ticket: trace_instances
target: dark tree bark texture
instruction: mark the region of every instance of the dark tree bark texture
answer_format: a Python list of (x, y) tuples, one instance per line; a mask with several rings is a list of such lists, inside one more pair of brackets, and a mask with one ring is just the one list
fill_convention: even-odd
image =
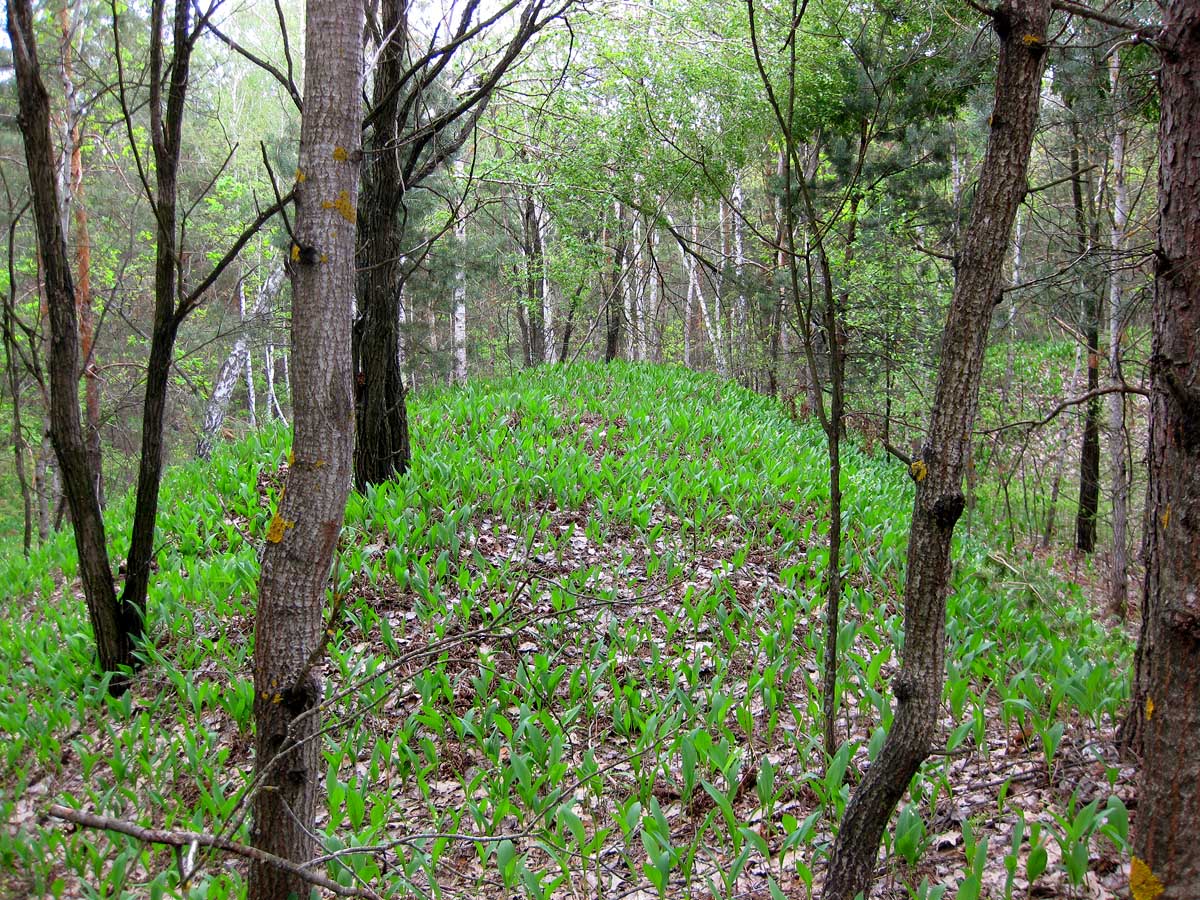
[(362, 191), (358, 211), (358, 315), (354, 331), (354, 363), (356, 375), (356, 417), (355, 484), (360, 490), (371, 484), (379, 484), (407, 471), (411, 459), (404, 384), (399, 355), (400, 340), (399, 311), (402, 286), (402, 247), (405, 187), (400, 136), (402, 90), (405, 52), (408, 39), (405, 0), (382, 0), (379, 6), (379, 30), (385, 41), (374, 71), (372, 122), (365, 135)]
[[(53, 150), (50, 134), (48, 94), (41, 77), (34, 36), (33, 15), (29, 0), (8, 0), (8, 27), (17, 79), (19, 107), (50, 320), (50, 435), (61, 470), (65, 495), (70, 508), (83, 588), (102, 670), (115, 673), (134, 664), (132, 636), (139, 628), (140, 616), (118, 600), (107, 551), (102, 515), (94, 486), (85, 437), (81, 424), (78, 390), (80, 360), (78, 323), (68, 255), (59, 212)], [(119, 674), (110, 684), (120, 691), (126, 682)]]
[(1143, 598), (1143, 628), (1137, 654), (1134, 717), (1142, 755), (1130, 877), (1133, 900), (1194, 900), (1200, 893), (1200, 755), (1196, 748), (1200, 733), (1200, 6), (1193, 0), (1171, 0), (1166, 4), (1162, 44), (1158, 247), (1154, 298), (1147, 538), (1147, 570)]
[(905, 593), (905, 640), (901, 668), (894, 685), (897, 702), (894, 720), (880, 754), (853, 793), (836, 839), (823, 894), (825, 900), (847, 900), (870, 892), (882, 832), (915, 773), (930, 752), (937, 727), (945, 667), (945, 612), (951, 572), (951, 537), (965, 504), (962, 485), (976, 412), (985, 344), (1016, 210), (1026, 190), (1028, 160), (1039, 107), (1041, 78), (1046, 56), (1045, 36), (1050, 0), (1008, 0), (991, 13), (1000, 48), (988, 144), (968, 230), (963, 243), (955, 287), (943, 337), (938, 380), (927, 442), (912, 469), (916, 490), (910, 535)]
[[(361, 103), (363, 5), (335, 0), (308, 0), (306, 12), (306, 63), (292, 272), (293, 294), (292, 336), (294, 433), (292, 458), (282, 498), (266, 535), (255, 628), (254, 672), (256, 737), (255, 776), (263, 781), (254, 801), (253, 842), (258, 848), (300, 864), (314, 855), (313, 825), (320, 784), (319, 705), (324, 693), (317, 669), (321, 652), (323, 602), (351, 484), (355, 410), (351, 356), (351, 322), (355, 283), (356, 216), (362, 116)], [(249, 900), (280, 900), (292, 894), (308, 897), (308, 886), (293, 874), (258, 862), (251, 869)]]

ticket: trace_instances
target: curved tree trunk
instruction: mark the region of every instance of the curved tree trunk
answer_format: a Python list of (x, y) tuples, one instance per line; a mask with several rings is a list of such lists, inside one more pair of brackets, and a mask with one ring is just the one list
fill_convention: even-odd
[(950, 550), (954, 527), (965, 506), (962, 485), (975, 416), (986, 340), (1016, 209), (1026, 190), (1026, 173), (1039, 104), (1041, 79), (1046, 55), (1045, 37), (1050, 0), (1007, 0), (993, 14), (1000, 52), (988, 145), (969, 226), (963, 243), (955, 287), (943, 337), (939, 375), (927, 442), (912, 469), (916, 490), (910, 534), (905, 592), (905, 639), (901, 668), (894, 685), (897, 704), (893, 723), (880, 753), (852, 795), (836, 839), (823, 895), (826, 900), (847, 900), (870, 892), (881, 835), (910, 781), (931, 750), (938, 723), (945, 665), (945, 607), (951, 572)]
[[(360, 92), (363, 6), (332, 0), (309, 0), (306, 9), (306, 65), (299, 167), (305, 178), (298, 185), (292, 328), (295, 369), (293, 459), (280, 503), (266, 535), (255, 627), (254, 669), (257, 777), (264, 781), (254, 800), (254, 846), (291, 861), (304, 862), (314, 855), (313, 826), (321, 778), (318, 705), (324, 692), (316, 668), (321, 650), (323, 601), (351, 483), (355, 411), (351, 359), (351, 328), (355, 279), (355, 216), (362, 114)], [(257, 862), (251, 868), (249, 900), (278, 900), (289, 896), (308, 897), (309, 886), (292, 874)]]
[[(83, 587), (102, 670), (114, 672), (133, 664), (130, 614), (117, 597), (107, 552), (102, 515), (88, 463), (86, 443), (80, 421), (78, 382), (80, 355), (75, 296), (60, 215), (50, 131), (48, 95), (40, 74), (33, 27), (33, 16), (29, 0), (8, 0), (8, 27), (17, 79), (20, 116), (44, 275), (51, 330), (49, 367), (51, 399), (49, 413), (51, 438), (60, 464), (67, 501), (70, 507)], [(115, 690), (121, 690), (125, 681), (117, 677), (112, 683)]]
[[(282, 285), (284, 269), (281, 263), (275, 267), (256, 293), (254, 302), (247, 315), (244, 308), (244, 283), (239, 281), (237, 287), (241, 316), (240, 331), (230, 352), (219, 368), (205, 416), (204, 426), (197, 442), (196, 452), (197, 458), (208, 459), (217, 436), (224, 421), (230, 400), (239, 377), (245, 373), (251, 398), (253, 397), (251, 357), (247, 327), (269, 310)], [(272, 402), (278, 410), (278, 401), (274, 398), (273, 378), (268, 374), (268, 417), (272, 412)], [(250, 399), (251, 425), (255, 425), (252, 399)], [(268, 349), (267, 364), (271, 365), (271, 355)]]
[(1147, 534), (1147, 567), (1133, 711), (1142, 757), (1132, 844), (1131, 891), (1135, 900), (1193, 900), (1200, 895), (1200, 756), (1195, 749), (1200, 733), (1200, 7), (1192, 0), (1172, 0), (1166, 5), (1162, 44), (1158, 245), (1154, 303)]

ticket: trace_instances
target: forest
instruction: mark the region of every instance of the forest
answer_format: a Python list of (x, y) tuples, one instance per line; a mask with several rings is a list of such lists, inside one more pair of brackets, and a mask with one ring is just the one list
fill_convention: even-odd
[(1182, 0), (6, 0), (0, 48), (0, 338), (0, 596), (0, 898), (285, 898), (863, 900), (1200, 899), (1200, 133), (1200, 3)]

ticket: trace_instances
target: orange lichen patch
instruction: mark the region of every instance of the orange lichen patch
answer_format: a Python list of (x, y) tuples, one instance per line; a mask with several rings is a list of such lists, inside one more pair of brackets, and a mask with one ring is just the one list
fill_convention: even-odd
[(1155, 876), (1148, 864), (1135, 856), (1131, 858), (1130, 873), (1130, 889), (1133, 900), (1153, 900), (1165, 892), (1165, 888), (1161, 881)]
[(1147, 697), (1145, 705), (1145, 717), (1148, 722), (1151, 719), (1155, 709), (1155, 705), (1151, 697)]
[(348, 160), (349, 155), (345, 148), (340, 146), (335, 146), (332, 152), (332, 158), (337, 161), (344, 162)]
[(280, 515), (276, 514), (273, 518), (268, 528), (266, 536), (267, 541), (273, 543), (279, 543), (282, 539), (287, 529), (294, 527), (295, 522), (291, 520), (285, 520)]
[(1170, 504), (1167, 504), (1161, 516), (1161, 524), (1164, 531), (1169, 525), (1171, 514), (1171, 508)]
[(293, 243), (291, 250), (291, 258), (293, 262), (298, 262), (300, 258), (300, 247), (296, 244)]
[(350, 201), (349, 195), (347, 191), (343, 190), (338, 195), (336, 199), (332, 201), (322, 201), (322, 208), (327, 209), (334, 209), (348, 222), (352, 224), (356, 223), (356, 212)]
[(910, 467), (910, 472), (915, 482), (921, 482), (927, 477), (928, 471), (926, 464), (921, 460), (914, 460)]
[(1042, 39), (1038, 36), (1033, 34), (1025, 34), (1022, 38), (1022, 42), (1027, 46), (1036, 46), (1043, 43)]

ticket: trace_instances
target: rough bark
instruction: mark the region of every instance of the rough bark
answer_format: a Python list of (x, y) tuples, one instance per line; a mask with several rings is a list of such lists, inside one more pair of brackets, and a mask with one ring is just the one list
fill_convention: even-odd
[(94, 335), (95, 319), (91, 293), (91, 244), (83, 177), (82, 147), (83, 143), (82, 113), (76, 89), (72, 57), (72, 25), (70, 4), (64, 1), (59, 10), (59, 21), (61, 36), (60, 70), (66, 104), (66, 135), (68, 143), (69, 165), (65, 202), (69, 205), (74, 225), (76, 275), (75, 284), (77, 313), (79, 320), (80, 348), (85, 389), (86, 439), (89, 464), (100, 507), (105, 506), (100, 426), (100, 381), (95, 359)]
[[(134, 636), (143, 634), (148, 587), (154, 552), (158, 496), (164, 463), (163, 435), (174, 344), (182, 319), (177, 313), (178, 240), (177, 219), (178, 168), (181, 156), (184, 106), (189, 81), (191, 53), (197, 36), (191, 29), (189, 0), (176, 0), (171, 30), (173, 54), (169, 64), (164, 60), (162, 36), (166, 0), (156, 0), (151, 7), (152, 30), (150, 52), (150, 128), (155, 170), (155, 258), (154, 315), (144, 393), (141, 445), (134, 516), (122, 600), (138, 614)], [(161, 94), (163, 73), (167, 73), (165, 105)]]
[[(293, 269), (292, 356), (295, 364), (293, 456), (281, 501), (266, 535), (256, 619), (254, 665), (257, 776), (264, 779), (254, 801), (253, 843), (257, 848), (298, 863), (314, 855), (313, 824), (321, 779), (318, 706), (323, 689), (315, 666), (321, 645), (323, 601), (352, 478), (355, 405), (351, 356), (351, 327), (355, 286), (356, 210), (362, 115), (360, 97), (363, 6), (328, 0), (309, 0), (306, 7), (306, 64), (297, 194), (296, 244)], [(307, 896), (308, 886), (294, 874), (257, 862), (251, 868), (249, 900), (279, 900), (292, 894)]]
[[(1086, 182), (1081, 172), (1079, 149), (1079, 124), (1073, 120), (1070, 150), (1072, 200), (1076, 224), (1083, 317), (1082, 328), (1087, 344), (1087, 390), (1092, 393), (1099, 388), (1099, 348), (1100, 294), (1092, 257), (1095, 244), (1097, 218), (1090, 204), (1090, 190), (1085, 193)], [(1100, 399), (1097, 395), (1085, 406), (1085, 419), (1080, 451), (1079, 482), (1079, 499), (1076, 518), (1076, 549), (1089, 554), (1095, 550), (1100, 482), (1100, 453), (1099, 430)]]
[(356, 416), (355, 483), (359, 489), (386, 481), (408, 470), (410, 451), (404, 380), (401, 365), (400, 303), (403, 286), (402, 248), (405, 183), (403, 179), (400, 132), (405, 50), (408, 38), (405, 0), (383, 0), (379, 5), (379, 29), (385, 37), (375, 66), (372, 90), (372, 125), (365, 133), (361, 192), (358, 213), (358, 315), (354, 331), (354, 363), (356, 375)]
[(962, 483), (976, 414), (984, 351), (1016, 209), (1025, 191), (1029, 155), (1038, 112), (1041, 78), (1046, 56), (1045, 36), (1050, 0), (1009, 0), (993, 11), (993, 26), (1001, 44), (987, 150), (965, 239), (942, 343), (938, 380), (927, 440), (912, 468), (916, 489), (910, 533), (905, 590), (905, 640), (900, 671), (893, 686), (897, 701), (894, 719), (881, 752), (851, 796), (835, 842), (823, 895), (826, 900), (845, 900), (870, 893), (881, 834), (912, 778), (931, 750), (937, 727), (945, 666), (945, 612), (951, 572), (950, 552), (953, 529), (964, 508)]
[(380, 46), (375, 62), (371, 109), (368, 114), (359, 220), (358, 318), (355, 323), (353, 352), (356, 389), (357, 437), (355, 448), (355, 482), (358, 487), (382, 483), (406, 471), (411, 457), (403, 380), (399, 363), (398, 303), (403, 289), (403, 271), (399, 257), (404, 228), (404, 195), (459, 152), (482, 114), (495, 88), (535, 34), (565, 10), (574, 0), (561, 0), (556, 7), (545, 0), (527, 0), (515, 27), (489, 69), (481, 73), (469, 90), (443, 111), (432, 113), (425, 96), (479, 23), (477, 4), (466, 4), (447, 43), (406, 66), (405, 57), (409, 39), (405, 0), (380, 0), (372, 29)]
[[(117, 597), (105, 541), (103, 520), (88, 464), (86, 442), (81, 425), (78, 393), (79, 341), (74, 289), (61, 219), (50, 130), (48, 95), (41, 77), (33, 29), (33, 16), (29, 0), (8, 0), (8, 26), (17, 81), (20, 116), (50, 319), (50, 433), (61, 471), (72, 520), (83, 589), (103, 671), (116, 672), (133, 664), (131, 634), (137, 629), (129, 610)], [(111, 682), (116, 690), (123, 689), (124, 678), (118, 677)]]
[(26, 468), (27, 443), (25, 439), (22, 418), (22, 376), (19, 360), (16, 333), (14, 329), (16, 300), (15, 235), (19, 217), (10, 210), (7, 249), (9, 292), (4, 301), (2, 328), (5, 352), (6, 373), (12, 404), (12, 424), (11, 441), (14, 458), (14, 468), (21, 496), (23, 515), (23, 554), (28, 558), (32, 545), (33, 513), (32, 495)]
[(604, 307), (605, 311), (606, 327), (605, 362), (613, 362), (619, 355), (621, 328), (623, 317), (620, 301), (623, 280), (626, 276), (624, 268), (627, 243), (622, 203), (614, 201), (613, 254), (611, 281)]
[(1131, 893), (1136, 900), (1181, 900), (1200, 896), (1200, 755), (1195, 750), (1200, 733), (1200, 7), (1192, 0), (1173, 0), (1166, 4), (1162, 34), (1161, 109), (1159, 128), (1159, 217), (1153, 314), (1146, 581), (1133, 715), (1138, 717), (1142, 756), (1131, 868)]

